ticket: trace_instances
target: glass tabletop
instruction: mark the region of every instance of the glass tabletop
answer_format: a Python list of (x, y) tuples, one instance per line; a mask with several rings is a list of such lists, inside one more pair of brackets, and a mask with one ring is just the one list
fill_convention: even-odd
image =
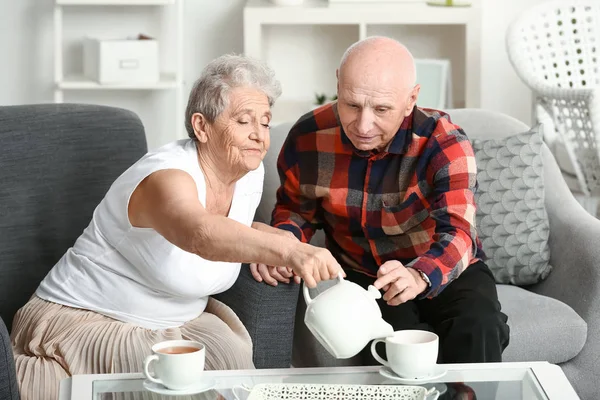
[[(91, 379), (92, 393), (90, 399), (97, 400), (130, 399), (145, 399), (244, 400), (248, 398), (250, 391), (257, 384), (317, 384), (358, 385), (399, 385), (399, 383), (379, 374), (380, 367), (346, 367), (344, 368), (322, 368), (239, 371), (205, 371), (206, 380), (215, 385), (212, 389), (199, 394), (184, 396), (175, 396), (153, 393), (144, 388), (144, 378), (139, 374), (131, 374), (125, 378), (113, 379), (105, 375), (103, 379)], [(449, 399), (544, 400), (549, 399), (540, 382), (533, 367), (514, 367), (504, 366), (497, 368), (485, 368), (470, 363), (470, 367), (448, 367), (445, 375), (431, 382), (418, 385), (429, 389), (434, 388), (440, 392), (439, 400)], [(73, 396), (77, 393), (72, 393), (71, 398), (81, 398)]]

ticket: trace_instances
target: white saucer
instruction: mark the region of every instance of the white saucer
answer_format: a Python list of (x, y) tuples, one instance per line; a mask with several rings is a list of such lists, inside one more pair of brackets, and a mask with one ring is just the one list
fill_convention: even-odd
[(193, 386), (186, 389), (180, 390), (175, 390), (169, 389), (162, 385), (151, 381), (147, 379), (143, 383), (143, 387), (147, 390), (155, 393), (174, 396), (181, 395), (191, 395), (200, 393), (213, 389), (217, 382), (213, 379), (205, 379), (201, 382)]
[(379, 371), (380, 375), (403, 384), (416, 384), (428, 382), (432, 380), (440, 378), (444, 376), (447, 372), (447, 370), (441, 366), (436, 366), (432, 375), (422, 378), (403, 378), (397, 375), (388, 367), (382, 367)]

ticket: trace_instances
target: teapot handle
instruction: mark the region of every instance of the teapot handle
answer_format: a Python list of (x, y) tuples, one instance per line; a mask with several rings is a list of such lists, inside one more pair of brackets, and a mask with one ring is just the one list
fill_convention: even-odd
[[(303, 294), (306, 304), (309, 305), (313, 300), (310, 296), (309, 290), (305, 283), (303, 285)], [(337, 278), (339, 282), (342, 282), (343, 280), (343, 276), (341, 272), (340, 271)]]

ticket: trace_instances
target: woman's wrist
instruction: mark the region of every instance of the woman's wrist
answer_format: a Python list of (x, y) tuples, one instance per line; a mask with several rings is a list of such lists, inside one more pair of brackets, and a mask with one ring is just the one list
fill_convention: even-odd
[[(264, 240), (265, 250), (273, 252), (277, 262), (272, 264), (277, 264), (277, 266), (288, 266), (295, 248), (298, 244), (298, 240), (292, 232), (274, 227), (263, 223), (254, 221), (251, 225), (252, 228), (264, 233), (268, 234), (263, 237)], [(270, 235), (276, 235), (274, 237)]]
[(293, 259), (293, 255), (298, 244), (298, 240), (296, 238), (293, 234), (289, 235), (283, 231), (279, 235), (279, 245), (275, 247), (277, 247), (280, 252), (279, 257), (282, 264), (279, 266), (291, 266)]

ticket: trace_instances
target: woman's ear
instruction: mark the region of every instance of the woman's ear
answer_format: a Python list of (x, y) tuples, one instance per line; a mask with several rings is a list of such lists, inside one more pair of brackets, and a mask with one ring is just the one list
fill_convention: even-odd
[(208, 122), (204, 116), (200, 113), (193, 113), (191, 121), (195, 136), (200, 143), (206, 143), (208, 140)]

